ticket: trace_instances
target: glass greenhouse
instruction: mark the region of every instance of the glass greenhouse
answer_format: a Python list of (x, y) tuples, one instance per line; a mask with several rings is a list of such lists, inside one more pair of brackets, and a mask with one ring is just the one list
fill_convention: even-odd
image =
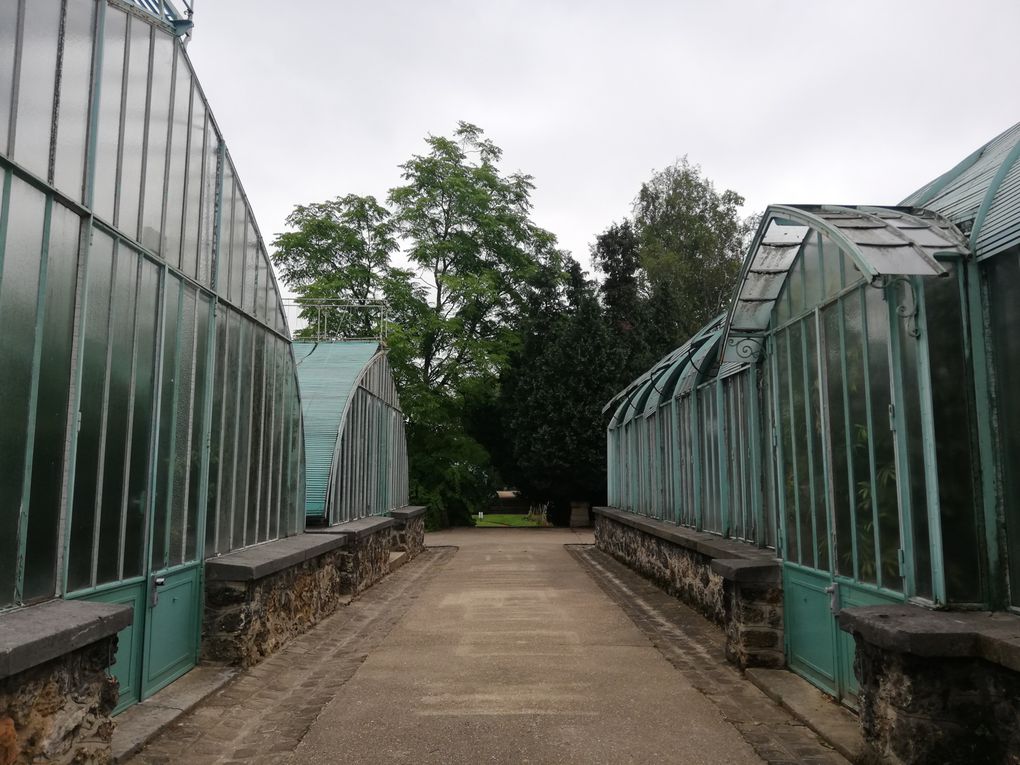
[(121, 638), (115, 671), (120, 680), (122, 705), (150, 694), (194, 665), (198, 648), (203, 558), (299, 532), (303, 527), (303, 437), (293, 355), (270, 260), (224, 143), (172, 22), (139, 7), (93, 0), (22, 0), (0, 6), (0, 168), (4, 172), (0, 222), (0, 408), (5, 426), (0, 432), (0, 609), (57, 597), (94, 599), (134, 605), (134, 624)]
[(742, 268), (729, 310), (613, 398), (608, 433), (609, 503), (620, 509), (773, 549), (783, 563), (786, 657), (791, 668), (838, 697), (854, 697), (853, 640), (837, 628), (834, 614), (844, 606), (907, 602), (928, 606), (994, 609), (1020, 605), (1020, 565), (1004, 565), (1020, 559), (1020, 523), (1014, 517), (1020, 504), (1020, 408), (1009, 394), (1020, 362), (1018, 295), (1020, 276), (1020, 124), (1001, 135), (896, 207), (769, 206)]

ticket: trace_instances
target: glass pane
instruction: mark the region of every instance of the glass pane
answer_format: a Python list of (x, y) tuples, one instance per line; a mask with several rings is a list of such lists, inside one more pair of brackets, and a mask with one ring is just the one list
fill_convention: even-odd
[(138, 19), (130, 18), (128, 30), (128, 72), (124, 108), (124, 128), (122, 138), (120, 183), (118, 188), (119, 202), (117, 224), (119, 228), (133, 238), (138, 238), (138, 220), (141, 192), (147, 85), (149, 73), (150, 25)]
[[(0, 153), (9, 155), (7, 143), (9, 130), (10, 110), (12, 105), (14, 66), (16, 51), (16, 40), (18, 9), (18, 3), (14, 2), (0, 3)], [(0, 606), (4, 603), (4, 595), (0, 594)], [(4, 585), (0, 581), (0, 592), (3, 592)]]
[(824, 288), (823, 284), (824, 278), (820, 256), (819, 238), (817, 233), (813, 231), (808, 234), (801, 251), (801, 258), (803, 271), (805, 308), (809, 309), (815, 307), (822, 301)]
[(850, 432), (847, 427), (847, 399), (845, 394), (846, 376), (843, 366), (844, 360), (841, 348), (842, 330), (842, 303), (838, 302), (829, 305), (822, 312), (825, 352), (825, 368), (829, 421), (830, 461), (835, 529), (835, 571), (843, 576), (854, 577), (852, 540), (853, 531), (854, 493), (851, 488), (853, 478), (851, 461)]
[(878, 578), (872, 505), (871, 462), (871, 430), (867, 410), (867, 366), (862, 306), (863, 288), (844, 299), (844, 328), (846, 387), (850, 418), (849, 422), (852, 450), (853, 487), (857, 556), (857, 580), (877, 584)]
[(175, 411), (172, 480), (172, 496), (170, 526), (170, 539), (168, 553), (170, 565), (177, 565), (184, 562), (185, 546), (184, 540), (188, 521), (188, 507), (191, 458), (191, 413), (194, 373), (196, 290), (186, 284), (183, 289), (181, 314), (179, 330), (177, 367), (174, 383)]
[(248, 481), (249, 492), (247, 505), (248, 511), (248, 523), (246, 531), (246, 544), (253, 544), (260, 540), (260, 525), (263, 521), (260, 504), (260, 475), (261, 471), (264, 391), (265, 353), (265, 333), (261, 328), (253, 327), (254, 341), (252, 400), (250, 415), (251, 430)]
[(93, 208), (98, 216), (112, 223), (114, 218), (122, 88), (122, 74), (124, 70), (125, 43), (127, 20), (125, 13), (108, 6), (105, 12), (103, 40), (103, 61), (101, 70), (97, 130)]
[(12, 188), (8, 214), (0, 214), (0, 223), (7, 222), (6, 240), (0, 240), (0, 325), (4, 330), (0, 335), (0, 426), (0, 495), (8, 505), (0, 515), (0, 605), (8, 605), (13, 601), (18, 543), (18, 513), (12, 510), (18, 507), (22, 496), (28, 428), (39, 272), (44, 213), (44, 197), (28, 185), (7, 176)]
[(260, 474), (261, 490), (260, 504), (262, 520), (260, 535), (262, 541), (269, 540), (275, 514), (272, 509), (271, 482), (273, 458), (274, 410), (276, 376), (275, 371), (275, 361), (276, 345), (275, 338), (263, 332), (267, 339), (265, 366), (265, 391), (262, 421), (263, 425), (262, 465)]
[(217, 531), (219, 527), (219, 513), (228, 511), (228, 505), (221, 501), (221, 470), (223, 463), (223, 442), (224, 382), (227, 360), (227, 313), (220, 308), (216, 317), (216, 336), (215, 355), (212, 363), (215, 369), (215, 376), (212, 382), (212, 409), (210, 426), (210, 437), (205, 544), (206, 556), (221, 552), (220, 543), (217, 539)]
[(114, 246), (113, 239), (94, 229), (88, 257), (84, 332), (81, 341), (82, 364), (78, 430), (68, 572), (68, 591), (93, 585), (92, 574), (93, 535), (100, 495), (98, 480), (103, 432), (103, 415), (108, 350), (108, 337)]
[(174, 46), (171, 38), (165, 34), (155, 33), (153, 40), (153, 58), (150, 82), (147, 146), (144, 185), (144, 196), (140, 240), (144, 246), (156, 253), (163, 254), (162, 223), (164, 200), (164, 183), (166, 172), (166, 155), (170, 124), (170, 103)]
[(151, 564), (153, 569), (163, 569), (171, 559), (169, 540), (173, 498), (174, 456), (173, 440), (176, 426), (175, 409), (176, 378), (179, 352), (178, 334), (181, 318), (181, 281), (168, 273), (165, 280), (164, 297), (165, 302), (162, 337), (162, 375), (159, 399), (159, 422), (158, 429), (154, 524), (153, 526)]
[(202, 471), (207, 429), (206, 415), (208, 396), (212, 383), (209, 359), (210, 329), (212, 302), (209, 296), (199, 293), (196, 328), (194, 390), (192, 413), (192, 430), (190, 454), (190, 471), (185, 548), (185, 560), (197, 560), (198, 544), (198, 523), (200, 503), (202, 502)]
[(25, 600), (51, 596), (57, 591), (55, 581), (62, 482), (63, 478), (73, 325), (74, 296), (76, 287), (80, 221), (77, 215), (59, 204), (53, 204), (51, 217), (49, 249), (46, 266), (46, 291), (37, 403), (24, 589)]
[(54, 175), (54, 185), (76, 200), (82, 199), (90, 78), (92, 58), (93, 31), (95, 2), (68, 2), (65, 22), (60, 84), (60, 93)]
[(843, 253), (829, 237), (819, 234), (820, 256), (823, 274), (823, 297), (831, 297), (840, 291), (842, 284)]
[(238, 431), (234, 495), (234, 531), (233, 538), (235, 546), (242, 547), (246, 544), (247, 513), (250, 511), (248, 487), (251, 429), (253, 352), (252, 343), (252, 324), (244, 319), (240, 319), (240, 353), (239, 380)]
[[(217, 186), (217, 163), (219, 148), (219, 138), (211, 121), (207, 119), (206, 136), (205, 134), (204, 184), (202, 189), (198, 244), (198, 257), (199, 279), (205, 284), (211, 284), (211, 277), (213, 241), (216, 230), (214, 221), (217, 205), (222, 201), (217, 198), (221, 191)], [(198, 99), (196, 95), (194, 112), (198, 112)], [(224, 182), (223, 189), (227, 188)]]
[(111, 325), (107, 423), (106, 430), (97, 583), (114, 581), (120, 578), (121, 547), (120, 542), (123, 514), (124, 485), (130, 439), (129, 420), (134, 331), (135, 297), (139, 257), (129, 247), (120, 246), (116, 255), (113, 314)]
[(245, 276), (244, 249), (246, 222), (247, 215), (240, 190), (235, 178), (233, 188), (232, 205), (233, 209), (232, 218), (233, 222), (231, 238), (229, 298), (237, 306), (243, 308), (243, 284)]
[(818, 372), (818, 348), (814, 316), (805, 320), (804, 331), (805, 343), (807, 352), (805, 374), (807, 382), (809, 417), (807, 421), (809, 428), (807, 444), (810, 450), (808, 463), (811, 473), (810, 477), (811, 483), (809, 494), (812, 508), (813, 526), (813, 552), (816, 568), (820, 570), (830, 570), (828, 547), (828, 526), (825, 497), (824, 464), (823, 445), (821, 436), (822, 424), (820, 389), (820, 382)]
[[(241, 323), (239, 314), (227, 309), (228, 325), (228, 351), (224, 394), (223, 463), (221, 474), (221, 488), (219, 540), (219, 551), (223, 552), (242, 546), (241, 535), (234, 536), (235, 516), (242, 516), (237, 502), (238, 488), (236, 484), (237, 460), (237, 447), (242, 418), (238, 415), (241, 389), (248, 386), (247, 380), (242, 380), (240, 373), (241, 343)], [(243, 529), (243, 519), (238, 526)]]
[(804, 270), (804, 263), (803, 258), (799, 257), (790, 271), (786, 287), (790, 304), (790, 316), (795, 317), (801, 314), (805, 309)]
[(790, 330), (785, 330), (775, 335), (778, 389), (780, 446), (782, 451), (780, 464), (781, 482), (780, 490), (783, 499), (785, 534), (784, 543), (786, 559), (795, 562), (800, 562), (799, 548), (797, 542), (796, 487), (796, 480), (794, 472), (795, 454), (793, 440), (793, 429), (792, 406), (790, 392), (791, 380), (790, 349)]
[[(206, 131), (206, 112), (200, 94), (196, 89), (191, 102), (187, 174), (187, 193), (183, 215), (182, 269), (187, 273), (193, 273), (198, 261), (199, 233), (203, 187), (205, 182), (203, 172), (215, 174), (215, 160), (210, 168), (203, 166), (205, 146), (208, 137)], [(200, 270), (197, 278), (204, 284), (208, 284), (208, 272)], [(186, 62), (182, 56), (178, 64), (179, 68), (186, 66)], [(224, 226), (229, 222), (225, 215)]]
[(254, 231), (248, 211), (244, 209), (244, 263), (242, 272), (243, 282), (243, 290), (242, 297), (244, 310), (251, 314), (255, 312), (255, 297), (256, 279), (260, 274), (257, 248), (254, 238)]
[(150, 484), (149, 474), (151, 446), (155, 415), (155, 368), (158, 331), (158, 307), (160, 268), (150, 261), (141, 258), (134, 343), (134, 393), (130, 450), (130, 469), (126, 507), (123, 577), (139, 575), (144, 569), (145, 530), (149, 504)]
[(881, 290), (866, 288), (868, 355), (869, 360), (875, 485), (873, 489), (874, 508), (878, 529), (880, 584), (889, 589), (899, 590), (902, 586), (899, 570), (898, 552), (900, 545), (897, 479), (893, 434), (889, 426), (889, 414), (891, 401), (889, 357), (889, 320), (888, 307)]
[(805, 387), (805, 369), (806, 365), (803, 320), (791, 326), (789, 333), (791, 406), (792, 410), (793, 453), (796, 481), (795, 494), (797, 521), (797, 531), (799, 539), (799, 562), (806, 566), (815, 566), (812, 536), (811, 472), (809, 466), (810, 435), (807, 422), (808, 402), (808, 393)]
[(167, 179), (166, 210), (166, 220), (164, 228), (164, 246), (163, 257), (169, 263), (179, 267), (189, 276), (194, 276), (194, 251), (182, 260), (181, 250), (188, 154), (188, 143), (190, 123), (191, 83), (190, 74), (183, 57), (178, 55), (176, 59), (176, 68), (171, 129), (172, 133)]
[(975, 463), (972, 448), (973, 435), (969, 409), (970, 401), (965, 392), (970, 386), (962, 383), (971, 379), (963, 342), (963, 323), (960, 298), (959, 268), (952, 264), (952, 278), (925, 280), (925, 312), (931, 371), (932, 402), (934, 411), (936, 456), (938, 466), (940, 515), (942, 522), (943, 550), (947, 595), (950, 601), (974, 603), (982, 601), (980, 519), (977, 511), (974, 487)]
[(40, 178), (49, 180), (49, 158), (56, 75), (57, 54), (61, 9), (61, 0), (33, 0), (24, 4), (24, 28), (21, 55), (16, 125), (14, 140), (14, 159)]
[[(930, 547), (927, 508), (927, 495), (925, 479), (924, 448), (921, 425), (920, 387), (922, 383), (918, 376), (918, 340), (910, 332), (911, 327), (903, 318), (896, 321), (900, 354), (899, 363), (901, 369), (903, 412), (898, 414), (897, 419), (906, 441), (907, 490), (910, 502), (915, 577), (914, 582), (915, 593), (921, 597), (932, 598)], [(917, 295), (909, 285), (901, 283), (895, 291), (900, 305), (916, 306)]]

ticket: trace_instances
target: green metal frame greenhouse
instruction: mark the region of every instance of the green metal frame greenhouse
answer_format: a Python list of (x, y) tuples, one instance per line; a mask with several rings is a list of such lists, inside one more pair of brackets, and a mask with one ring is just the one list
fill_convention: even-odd
[(767, 209), (744, 263), (728, 311), (618, 394), (608, 405), (608, 503), (618, 509), (773, 549), (783, 565), (786, 659), (790, 667), (835, 696), (854, 698), (853, 639), (837, 628), (835, 615), (843, 607), (910, 602), (927, 607), (1002, 609), (1020, 606), (1020, 406), (1010, 394), (1020, 376), (1020, 299), (1020, 124), (1002, 134), (896, 207), (774, 205)]

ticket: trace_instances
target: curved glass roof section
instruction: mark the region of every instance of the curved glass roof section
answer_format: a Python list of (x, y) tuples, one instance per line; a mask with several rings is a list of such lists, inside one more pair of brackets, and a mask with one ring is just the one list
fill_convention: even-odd
[[(693, 387), (704, 368), (705, 358), (715, 347), (722, 334), (723, 316), (719, 316), (703, 328), (689, 341), (665, 356), (648, 371), (635, 380), (604, 406), (604, 412), (617, 405), (609, 427), (617, 427), (639, 416), (646, 416), (675, 396)], [(682, 389), (682, 385), (690, 383), (688, 387)]]
[(745, 260), (727, 318), (722, 363), (743, 362), (759, 359), (763, 335), (768, 328), (774, 306), (781, 293), (789, 273), (812, 233), (817, 232), (838, 246), (867, 280), (874, 282), (888, 276), (912, 275), (942, 276), (947, 273), (935, 257), (942, 254), (967, 256), (970, 252), (966, 241), (952, 224), (930, 211), (917, 208), (774, 205), (768, 208)]
[(296, 360), (304, 425), (306, 486), (305, 501), (306, 514), (320, 515), (324, 513), (334, 455), (346, 412), (348, 401), (356, 388), (363, 372), (379, 351), (379, 343), (374, 342), (341, 342), (333, 343), (293, 342), (293, 348)]
[(969, 243), (977, 258), (987, 257), (1020, 244), (1020, 122), (976, 150), (953, 168), (908, 196), (901, 204), (922, 207), (938, 213), (968, 232)]

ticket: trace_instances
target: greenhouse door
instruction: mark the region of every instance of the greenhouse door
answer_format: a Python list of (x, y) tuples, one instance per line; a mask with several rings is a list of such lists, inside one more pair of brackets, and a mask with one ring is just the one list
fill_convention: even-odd
[[(897, 477), (912, 476), (924, 483), (924, 465), (909, 464), (910, 443), (920, 443), (919, 418), (905, 416), (914, 410), (902, 403), (917, 395), (917, 341), (885, 299), (886, 290), (862, 286), (780, 327), (774, 333), (773, 371), (776, 395), (775, 461), (778, 467), (787, 659), (791, 669), (839, 699), (852, 704), (858, 688), (852, 671), (854, 648), (852, 639), (838, 629), (836, 616), (842, 607), (902, 602), (904, 589), (904, 551), (901, 544), (901, 519), (910, 497), (900, 497), (911, 486)], [(915, 375), (912, 382), (902, 380), (907, 373)]]

